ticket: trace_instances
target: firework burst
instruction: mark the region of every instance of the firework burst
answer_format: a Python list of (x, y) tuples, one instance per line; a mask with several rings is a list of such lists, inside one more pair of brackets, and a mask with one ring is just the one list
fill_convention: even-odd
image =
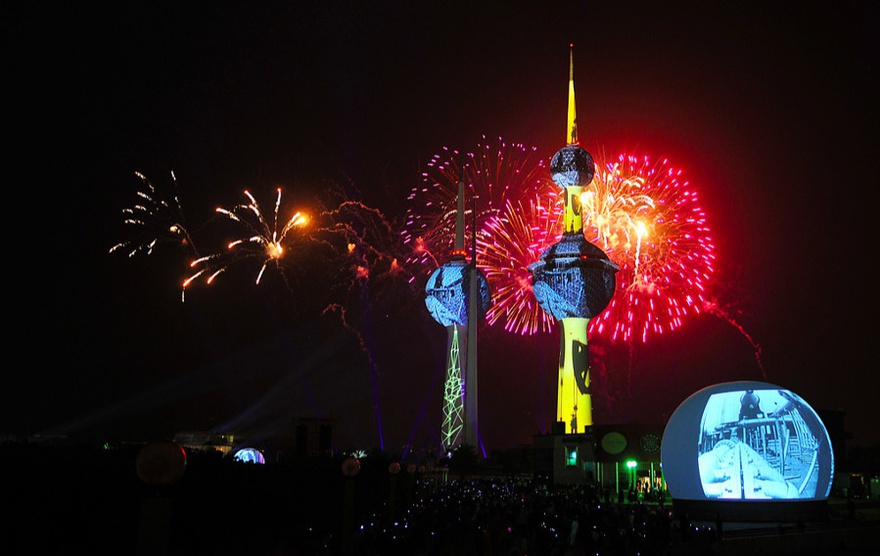
[(128, 256), (132, 257), (139, 253), (150, 255), (158, 245), (170, 243), (195, 251), (192, 239), (184, 223), (183, 214), (177, 191), (177, 183), (175, 175), (171, 173), (173, 189), (169, 195), (161, 191), (140, 172), (134, 173), (141, 181), (144, 187), (136, 192), (138, 200), (134, 205), (123, 209), (125, 225), (134, 227), (137, 231), (133, 238), (116, 244), (110, 248), (110, 254), (119, 251), (127, 252)]
[[(648, 157), (624, 153), (615, 158), (597, 157), (595, 178), (582, 197), (585, 235), (619, 265), (617, 293), (605, 311), (590, 322), (591, 333), (616, 342), (644, 341), (680, 327), (688, 316), (702, 313), (711, 297), (707, 292), (714, 270), (714, 247), (705, 215), (696, 191), (666, 159), (654, 162)], [(534, 300), (528, 265), (537, 260), (546, 248), (559, 239), (563, 209), (558, 189), (550, 182), (548, 168), (533, 148), (505, 143), (499, 139), (499, 146), (480, 145), (472, 154), (446, 148), (429, 162), (420, 186), (412, 190), (402, 241), (409, 249), (407, 262), (428, 272), (449, 258), (452, 247), (458, 178), (462, 177), (477, 196), (477, 257), (493, 292), (494, 301), (486, 321), (516, 334), (532, 334), (550, 329), (552, 322)]]
[(309, 219), (304, 213), (296, 212), (279, 226), (279, 212), (281, 205), (282, 190), (278, 188), (272, 221), (265, 218), (255, 198), (245, 189), (244, 194), (250, 203), (238, 205), (230, 210), (220, 207), (216, 209), (216, 213), (235, 223), (244, 235), (229, 243), (223, 251), (195, 259), (189, 265), (196, 271), (183, 282), (184, 289), (201, 276), (208, 285), (220, 274), (227, 270), (234, 263), (249, 259), (258, 259), (263, 262), (254, 282), (258, 285), (268, 265), (274, 265), (279, 268), (281, 262), (286, 255), (289, 244), (293, 242), (295, 234), (302, 232)]
[[(470, 193), (465, 204), (465, 220), (471, 224), (476, 209), (476, 247), (478, 264), (484, 271), (493, 295), (493, 303), (486, 317), (490, 325), (503, 327), (512, 332), (529, 334), (550, 328), (551, 320), (541, 311), (532, 295), (528, 267), (540, 253), (545, 237), (552, 234), (542, 227), (553, 222), (548, 214), (558, 193), (545, 162), (538, 154), (536, 148), (506, 141), (501, 138), (489, 143), (485, 137), (471, 153), (445, 148), (428, 162), (420, 186), (413, 189), (408, 199), (411, 205), (407, 212), (402, 237), (406, 253), (402, 258), (411, 275), (410, 282), (426, 274), (450, 259), (453, 247), (459, 180), (463, 180)], [(466, 243), (472, 234), (466, 233)]]
[(555, 200), (545, 195), (526, 200), (508, 201), (500, 212), (489, 218), (483, 231), (477, 236), (477, 252), (479, 262), (493, 290), (493, 303), (487, 314), (487, 324), (499, 325), (509, 332), (525, 335), (551, 331), (553, 320), (537, 303), (532, 290), (532, 281), (528, 266), (538, 259), (549, 244), (557, 239), (556, 211)]
[(411, 207), (407, 210), (402, 236), (403, 242), (408, 251), (405, 263), (415, 268), (414, 275), (431, 272), (435, 267), (449, 259), (453, 246), (457, 201), (458, 182), (462, 179), (473, 196), (466, 204), (469, 219), (476, 203), (478, 234), (487, 234), (486, 226), (490, 217), (501, 213), (507, 202), (527, 198), (553, 187), (544, 162), (537, 154), (537, 149), (516, 143), (509, 143), (500, 138), (495, 142), (489, 142), (484, 138), (471, 153), (445, 147), (428, 162), (419, 186), (413, 188), (408, 198)]
[(702, 313), (710, 297), (707, 290), (714, 272), (714, 246), (704, 210), (700, 206), (698, 194), (684, 179), (682, 171), (669, 165), (666, 159), (653, 163), (649, 157), (620, 154), (616, 160), (598, 163), (593, 183), (582, 196), (585, 235), (591, 241), (604, 249), (610, 258), (619, 265), (617, 292), (606, 310), (590, 322), (591, 332), (621, 342), (646, 341), (651, 337), (676, 329), (690, 316)]

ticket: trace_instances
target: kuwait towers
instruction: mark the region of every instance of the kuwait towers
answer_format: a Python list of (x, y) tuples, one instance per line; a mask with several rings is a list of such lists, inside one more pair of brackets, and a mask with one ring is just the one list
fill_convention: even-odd
[(565, 423), (565, 434), (583, 433), (593, 425), (587, 333), (589, 321), (607, 307), (615, 291), (615, 274), (619, 267), (609, 260), (607, 254), (584, 238), (581, 210), (581, 194), (594, 178), (595, 166), (591, 155), (578, 145), (573, 72), (573, 54), (570, 54), (570, 71), (568, 109), (567, 145), (554, 154), (550, 164), (551, 178), (564, 192), (564, 227), (562, 237), (542, 254), (541, 259), (528, 267), (532, 275), (534, 295), (544, 311), (561, 323), (559, 368), (558, 373), (556, 421)]
[(471, 249), (472, 261), (468, 263), (464, 246), (464, 183), (459, 181), (454, 250), (450, 261), (436, 269), (429, 277), (425, 288), (426, 294), (425, 303), (432, 317), (447, 329), (447, 350), (442, 422), (440, 443), (445, 454), (449, 454), (464, 443), (478, 448), (476, 332), (479, 320), (484, 316), (492, 302), (486, 277), (476, 268), (475, 241)]

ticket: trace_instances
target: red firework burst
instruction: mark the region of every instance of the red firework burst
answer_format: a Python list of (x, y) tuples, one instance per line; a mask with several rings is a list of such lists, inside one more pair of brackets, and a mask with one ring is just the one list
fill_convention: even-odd
[(603, 250), (621, 267), (617, 275), (617, 291), (605, 311), (590, 322), (591, 332), (616, 341), (646, 340), (681, 326), (687, 317), (701, 313), (710, 298), (707, 289), (714, 272), (714, 246), (704, 210), (700, 205), (697, 191), (684, 180), (682, 171), (671, 166), (666, 159), (653, 163), (649, 157), (621, 154), (614, 161), (598, 162), (596, 176), (582, 198), (585, 236)]
[[(590, 333), (615, 342), (646, 341), (650, 338), (678, 328), (688, 316), (704, 312), (711, 300), (707, 288), (713, 274), (714, 248), (705, 215), (696, 192), (682, 177), (682, 171), (669, 165), (666, 159), (653, 164), (648, 157), (623, 154), (613, 159), (597, 158), (595, 179), (582, 195), (584, 230), (587, 239), (603, 249), (620, 267), (615, 295), (606, 310), (590, 322)], [(563, 208), (557, 188), (552, 194), (534, 194), (532, 199), (507, 204), (504, 212), (490, 219), (478, 240), (479, 263), (493, 287), (494, 305), (488, 316), (490, 324), (500, 323), (508, 331), (525, 335), (549, 330), (552, 322), (533, 299), (528, 265), (537, 260), (546, 248), (559, 239)]]

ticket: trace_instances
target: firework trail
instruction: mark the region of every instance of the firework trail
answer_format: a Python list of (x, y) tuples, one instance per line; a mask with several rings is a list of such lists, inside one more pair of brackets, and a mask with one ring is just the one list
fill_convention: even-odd
[(196, 279), (202, 277), (208, 285), (233, 264), (243, 260), (258, 258), (262, 264), (254, 283), (259, 284), (267, 267), (271, 264), (281, 269), (281, 261), (286, 255), (287, 247), (303, 229), (308, 221), (308, 217), (302, 213), (296, 212), (279, 227), (279, 211), (281, 206), (282, 190), (278, 188), (271, 224), (263, 214), (255, 198), (245, 189), (244, 194), (250, 203), (237, 205), (230, 210), (218, 206), (216, 212), (237, 225), (243, 235), (229, 243), (225, 250), (195, 259), (189, 265), (196, 271), (183, 282), (184, 290)]
[[(152, 254), (161, 243), (174, 243), (191, 251), (192, 258), (182, 282), (181, 300), (185, 301), (187, 289), (197, 283), (211, 284), (220, 275), (239, 263), (257, 260), (259, 265), (254, 282), (259, 286), (268, 269), (275, 268), (289, 289), (288, 267), (306, 265), (310, 257), (316, 263), (308, 274), (329, 285), (328, 292), (341, 287), (349, 292), (357, 285), (372, 280), (374, 284), (395, 281), (406, 273), (398, 260), (405, 255), (400, 244), (399, 234), (380, 211), (357, 200), (349, 190), (333, 182), (321, 185), (321, 194), (309, 199), (309, 213), (284, 209), (282, 202), (282, 188), (277, 188), (273, 210), (266, 213), (251, 192), (244, 190), (246, 202), (230, 208), (219, 207), (207, 224), (219, 221), (232, 226), (225, 231), (233, 236), (225, 245), (206, 255), (200, 255), (190, 232), (184, 223), (178, 194), (166, 194), (140, 173), (136, 173), (144, 187), (137, 192), (138, 202), (123, 210), (124, 224), (137, 229), (137, 236), (110, 247), (110, 253), (125, 252), (131, 257), (139, 253)], [(210, 240), (212, 233), (209, 229), (206, 239)]]
[(708, 305), (706, 309), (709, 313), (719, 317), (739, 331), (743, 335), (753, 348), (756, 360), (763, 377), (766, 381), (767, 375), (763, 365), (762, 356), (762, 348), (744, 328), (728, 313), (719, 307), (716, 302)]
[(359, 330), (348, 321), (347, 310), (344, 305), (337, 303), (330, 303), (322, 312), (322, 316), (326, 316), (330, 314), (338, 315), (342, 326), (353, 334), (358, 342), (360, 350), (367, 356), (371, 368), (375, 368), (375, 362), (371, 353), (367, 347), (365, 339)]
[(381, 401), (379, 393), (379, 375), (378, 366), (366, 338), (360, 329), (350, 323), (348, 319), (346, 306), (338, 303), (331, 303), (322, 311), (322, 316), (331, 313), (338, 315), (343, 327), (354, 335), (358, 342), (360, 350), (365, 354), (368, 360), (369, 367), (373, 389), (373, 402), (375, 409), (375, 417), (380, 447), (384, 450), (384, 436), (382, 415), (381, 408)]
[[(333, 253), (346, 255), (348, 262), (339, 266), (340, 272), (338, 283), (347, 284), (349, 290), (354, 284), (386, 277), (396, 277), (405, 275), (405, 271), (399, 260), (403, 255), (398, 246), (397, 235), (392, 225), (381, 211), (356, 200), (344, 200), (332, 209), (324, 210), (321, 214), (322, 226), (316, 229), (314, 236)], [(354, 282), (341, 274), (346, 273)]]
[(747, 293), (740, 290), (736, 285), (742, 283), (736, 275), (738, 271), (725, 266), (722, 273), (726, 275), (735, 274), (730, 278), (716, 282), (713, 294), (704, 305), (704, 313), (716, 317), (733, 327), (752, 347), (754, 356), (763, 377), (766, 381), (767, 375), (763, 361), (763, 348), (747, 330), (742, 323), (744, 318), (751, 320), (751, 317), (744, 308), (746, 304)]
[(190, 249), (195, 253), (195, 246), (184, 222), (183, 213), (177, 192), (176, 176), (171, 173), (173, 187), (170, 194), (165, 194), (154, 186), (152, 182), (139, 172), (134, 173), (142, 181), (143, 189), (135, 192), (139, 200), (132, 206), (123, 209), (125, 225), (134, 227), (139, 231), (134, 238), (120, 242), (111, 247), (109, 252), (126, 251), (130, 258), (141, 252), (149, 256), (159, 244), (172, 243), (186, 249)]

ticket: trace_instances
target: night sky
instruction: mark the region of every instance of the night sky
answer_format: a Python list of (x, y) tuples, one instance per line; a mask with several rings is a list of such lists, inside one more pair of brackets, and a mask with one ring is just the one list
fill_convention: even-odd
[[(301, 417), (333, 418), (336, 447), (400, 449), (438, 441), (446, 333), (425, 311), (420, 291), (387, 279), (349, 293), (346, 270), (318, 268), (320, 257), (304, 258), (289, 284), (270, 272), (257, 287), (254, 267), (237, 266), (212, 285), (179, 293), (189, 255), (167, 244), (148, 257), (108, 254), (109, 247), (131, 235), (121, 213), (142, 186), (136, 171), (165, 186), (174, 172), (184, 212), (192, 227), (207, 222), (215, 206), (240, 203), (246, 188), (271, 208), (276, 187), (284, 188), (285, 201), (307, 204), (333, 184), (342, 184), (398, 226), (425, 163), (445, 146), (469, 151), (486, 136), (534, 146), (548, 160), (564, 143), (570, 43), (574, 44), (579, 130), (584, 148), (628, 149), (670, 159), (700, 193), (719, 256), (714, 289), (746, 333), (761, 346), (760, 364), (746, 335), (723, 319), (705, 315), (622, 355), (596, 341), (592, 355), (605, 369), (596, 375), (595, 421), (663, 423), (686, 397), (705, 386), (729, 380), (765, 380), (796, 392), (816, 409), (842, 410), (854, 444), (878, 443), (876, 332), (877, 291), (875, 286), (877, 154), (877, 5), (871, 1), (767, 6), (762, 3), (685, 3), (669, 9), (653, 3), (529, 2), (338, 2), (328, 1), (198, 8), (182, 3), (115, 6), (105, 10), (67, 6), (11, 17), (7, 56), (7, 161), (8, 239), (20, 256), (7, 258), (7, 364), (0, 423), (1, 434), (57, 434), (112, 439), (149, 439), (187, 430), (224, 430), (257, 440), (277, 434)], [(558, 331), (521, 338), (490, 327), (480, 333), (480, 422), (486, 450), (529, 444), (534, 433), (548, 432), (554, 413)], [(359, 337), (324, 307), (344, 302)]]

